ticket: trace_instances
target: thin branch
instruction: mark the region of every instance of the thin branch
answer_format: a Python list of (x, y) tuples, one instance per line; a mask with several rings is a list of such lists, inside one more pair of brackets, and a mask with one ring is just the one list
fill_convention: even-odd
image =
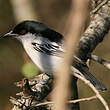
[(97, 98), (97, 96), (90, 96), (92, 97), (83, 98), (74, 100), (70, 100), (69, 103), (75, 103), (85, 101), (89, 101)]
[(104, 99), (100, 94), (98, 91), (99, 90), (95, 90), (97, 89), (89, 82), (91, 81), (89, 81), (83, 77), (79, 75), (76, 73), (72, 73), (73, 75), (81, 80), (87, 84), (95, 93), (97, 97), (104, 106), (106, 110), (110, 110), (109, 107), (107, 103)]
[[(75, 103), (85, 101), (89, 101), (97, 98), (97, 96), (93, 96), (85, 98), (84, 98), (73, 100), (68, 101), (67, 103)], [(40, 103), (34, 106), (37, 106), (35, 107), (42, 106), (49, 104), (54, 104), (54, 102), (50, 101), (46, 102)]]
[(90, 60), (91, 59), (103, 65), (107, 68), (110, 69), (110, 63), (104, 59), (98, 56), (91, 54), (90, 56)]
[(99, 4), (90, 14), (96, 14), (94, 13), (98, 12), (99, 9), (109, 1), (110, 0), (105, 0)]
[(26, 106), (24, 101), (21, 101), (21, 98), (20, 101), (18, 101), (20, 100), (13, 97), (10, 97), (10, 101), (15, 105), (20, 107), (24, 107), (23, 106), (27, 108), (29, 106)]

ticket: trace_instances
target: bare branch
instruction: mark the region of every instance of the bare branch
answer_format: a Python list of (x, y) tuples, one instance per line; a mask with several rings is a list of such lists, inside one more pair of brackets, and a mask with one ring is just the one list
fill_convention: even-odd
[(99, 90), (95, 90), (97, 89), (89, 82), (91, 81), (89, 81), (83, 77), (77, 74), (78, 73), (73, 73), (73, 75), (81, 80), (91, 88), (95, 93), (97, 97), (104, 106), (106, 110), (110, 110), (107, 103), (103, 98), (98, 91)]
[(90, 14), (96, 14), (94, 13), (98, 12), (99, 9), (109, 1), (110, 0), (104, 0), (93, 10), (92, 11)]
[(108, 3), (101, 8), (91, 21), (90, 24), (84, 33), (81, 39), (80, 40), (78, 48), (77, 56), (83, 61), (86, 62), (88, 58), (88, 54), (92, 53), (93, 51), (99, 43), (103, 41), (104, 36), (109, 32), (110, 26), (110, 15), (109, 17), (110, 11), (110, 1), (108, 1)]
[(97, 96), (90, 96), (92, 97), (83, 98), (74, 100), (70, 100), (69, 103), (75, 103), (85, 101), (90, 101), (97, 98)]
[(88, 57), (91, 57), (89, 58), (103, 65), (107, 68), (110, 69), (110, 63), (104, 59), (103, 59), (100, 57), (92, 54)]
[[(84, 98), (73, 100), (68, 101), (67, 103), (75, 103), (85, 101), (89, 101), (97, 98), (97, 96), (93, 96), (85, 98)], [(49, 104), (52, 104), (53, 106), (54, 103), (50, 101), (46, 101), (48, 102), (45, 102), (35, 105), (36, 107), (45, 105)]]

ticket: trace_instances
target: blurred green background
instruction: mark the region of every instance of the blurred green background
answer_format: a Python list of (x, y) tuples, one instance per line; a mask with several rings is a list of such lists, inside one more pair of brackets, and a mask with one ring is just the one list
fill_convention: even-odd
[[(11, 103), (9, 101), (9, 97), (11, 96), (15, 96), (15, 93), (19, 91), (19, 89), (15, 87), (14, 82), (21, 80), (24, 77), (22, 73), (23, 72), (25, 76), (26, 70), (30, 72), (30, 65), (26, 66), (25, 64), (24, 66), (24, 51), (20, 43), (14, 39), (0, 39), (0, 110), (11, 110), (12, 106), (13, 107)], [(48, 25), (50, 27), (62, 33), (63, 33), (63, 31), (67, 16), (70, 8), (71, 0), (45, 0), (47, 1), (41, 0), (31, 0), (32, 5), (40, 20), (41, 21)], [(0, 0), (0, 36), (2, 36), (6, 33), (10, 31), (16, 24), (16, 19), (15, 21), (12, 5), (10, 1), (11, 0)], [(107, 86), (108, 90), (105, 92), (101, 93), (108, 103), (110, 107), (110, 85), (109, 87), (110, 81), (110, 70), (109, 70), (105, 68), (101, 65), (97, 63), (93, 62), (92, 62), (90, 67), (90, 71), (94, 73), (97, 78), (98, 78)], [(109, 47), (110, 41), (110, 35), (107, 35), (102, 43), (95, 49), (94, 53), (99, 56), (104, 58), (110, 61), (110, 45)], [(97, 100), (92, 100), (94, 101), (82, 102), (81, 103), (81, 110), (88, 110), (86, 109), (93, 110), (102, 110), (104, 109), (102, 104)], [(79, 97), (87, 97), (93, 95), (93, 94), (90, 89), (81, 82), (79, 80), (78, 85), (79, 93)], [(33, 69), (33, 70), (35, 74), (36, 70), (34, 66)]]

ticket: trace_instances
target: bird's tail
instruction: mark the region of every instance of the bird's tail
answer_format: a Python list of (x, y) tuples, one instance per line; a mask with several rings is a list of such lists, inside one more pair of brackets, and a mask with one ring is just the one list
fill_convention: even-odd
[(107, 89), (104, 84), (100, 81), (87, 70), (88, 69), (79, 68), (75, 69), (77, 68), (72, 67), (72, 70), (77, 73), (84, 77), (92, 83), (94, 87), (98, 90), (102, 90), (103, 91), (107, 90)]

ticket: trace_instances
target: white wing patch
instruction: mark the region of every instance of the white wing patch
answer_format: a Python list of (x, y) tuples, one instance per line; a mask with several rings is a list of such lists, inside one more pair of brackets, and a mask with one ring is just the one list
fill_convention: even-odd
[[(33, 48), (38, 51), (47, 54), (47, 55), (53, 55), (53, 56), (61, 56), (62, 53), (64, 53), (64, 49), (63, 49), (61, 44), (58, 45), (57, 43), (54, 42), (50, 42), (48, 39), (43, 39), (41, 40), (41, 39), (32, 42)], [(40, 41), (39, 41), (40, 40)]]

